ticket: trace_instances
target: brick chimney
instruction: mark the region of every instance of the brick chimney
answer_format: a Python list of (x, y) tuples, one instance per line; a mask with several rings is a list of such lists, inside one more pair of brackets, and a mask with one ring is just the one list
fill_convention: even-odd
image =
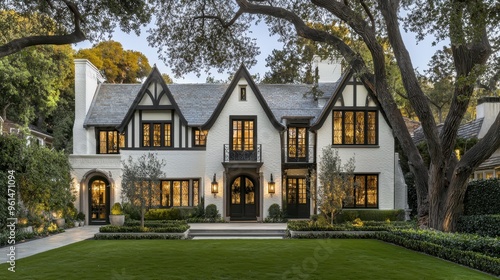
[(482, 138), (487, 132), (495, 120), (497, 116), (500, 112), (500, 97), (484, 97), (479, 99), (476, 108), (476, 119), (483, 118), (483, 124), (477, 138)]

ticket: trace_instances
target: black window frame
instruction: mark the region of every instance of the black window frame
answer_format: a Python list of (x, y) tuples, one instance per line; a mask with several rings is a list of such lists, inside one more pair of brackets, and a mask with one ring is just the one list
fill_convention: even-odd
[[(336, 109), (332, 110), (332, 145), (337, 146), (343, 146), (347, 145), (352, 146), (377, 146), (379, 143), (379, 114), (377, 109), (345, 109)], [(363, 133), (364, 143), (356, 143), (356, 121), (358, 112), (364, 112), (364, 120)], [(353, 143), (346, 143), (346, 124), (345, 120), (346, 112), (353, 112)], [(341, 143), (335, 143), (335, 129), (336, 131), (335, 122), (335, 112), (341, 112), (342, 124), (341, 130), (342, 132), (342, 136)], [(374, 113), (375, 119), (375, 131), (375, 143), (369, 143), (368, 136), (369, 131), (368, 114), (370, 113)]]
[[(160, 196), (158, 200), (157, 208), (187, 207), (195, 207), (199, 205), (200, 201), (201, 194), (200, 189), (200, 178), (191, 178), (187, 179), (185, 178), (183, 179), (164, 179), (160, 180), (160, 185), (159, 183), (160, 191)], [(180, 205), (174, 206), (174, 196), (173, 194), (174, 182), (180, 182), (181, 186), (180, 193)], [(182, 205), (183, 192), (182, 189), (182, 182), (188, 182), (188, 201), (187, 205)], [(165, 182), (168, 182), (169, 194), (170, 194), (168, 204), (167, 206), (163, 206), (163, 195), (164, 191), (163, 188)], [(195, 182), (197, 182), (197, 197), (195, 197)]]
[[(119, 154), (121, 148), (127, 148), (126, 147), (126, 134), (124, 133), (119, 133), (119, 131), (113, 128), (100, 128), (96, 129), (96, 154)], [(110, 152), (108, 143), (110, 139), (109, 138), (109, 132), (114, 132), (116, 136), (115, 135), (117, 142), (117, 148), (112, 150), (112, 152)], [(106, 152), (101, 152), (101, 146), (100, 148), (101, 140), (101, 132), (106, 132)], [(119, 144), (121, 144), (120, 138), (124, 136), (124, 143), (125, 145), (123, 147)]]
[[(231, 151), (244, 152), (251, 152), (256, 151), (257, 145), (257, 117), (255, 116), (231, 116), (230, 119), (230, 130), (229, 137), (230, 137), (229, 141), (230, 149)], [(246, 138), (243, 131), (242, 136), (241, 146), (239, 150), (237, 150), (233, 149), (234, 145), (233, 146), (234, 136), (233, 138), (234, 129), (233, 122), (235, 121), (243, 121), (241, 122), (252, 121), (253, 123), (253, 141), (252, 150), (245, 150), (245, 142)], [(243, 122), (242, 127), (244, 127), (244, 123)]]
[[(193, 147), (206, 147), (206, 143), (208, 132), (208, 130), (202, 130), (198, 128), (193, 128), (193, 138), (192, 136), (193, 141), (192, 143)], [(201, 144), (201, 137), (200, 137), (198, 141), (200, 141), (198, 144), (197, 142), (197, 138), (196, 134), (197, 132), (202, 133), (199, 135), (204, 137), (203, 138), (203, 144)]]
[[(286, 154), (288, 161), (306, 162), (308, 158), (309, 150), (308, 127), (304, 125), (289, 125), (287, 129), (287, 154)], [(305, 155), (304, 157), (300, 157), (298, 156), (299, 136), (299, 128), (301, 128), (305, 129), (305, 133), (304, 137), (305, 141)], [(290, 129), (295, 129), (295, 150), (296, 148), (295, 156), (291, 157), (290, 154)]]
[[(359, 204), (359, 206), (356, 202), (357, 192), (357, 188), (358, 190), (359, 186), (355, 186), (352, 194), (352, 206), (346, 206), (349, 205), (344, 202), (343, 208), (346, 209), (377, 209), (379, 208), (380, 186), (380, 178), (379, 174), (367, 173), (360, 173), (358, 174), (354, 174), (354, 182), (356, 183), (358, 177), (363, 176), (365, 177), (364, 201), (363, 205)], [(371, 176), (376, 176), (376, 202), (374, 206), (369, 206), (368, 203), (368, 177)]]
[[(173, 147), (174, 140), (173, 131), (173, 125), (171, 121), (141, 121), (140, 132), (141, 137), (140, 142), (142, 148), (169, 148)], [(159, 141), (160, 145), (156, 146), (154, 144), (154, 129), (155, 125), (160, 125), (160, 137)], [(143, 145), (145, 144), (144, 129), (144, 125), (149, 125), (149, 146)], [(169, 133), (170, 139), (170, 145), (165, 145), (166, 138), (167, 134), (165, 130), (165, 125), (170, 125)]]

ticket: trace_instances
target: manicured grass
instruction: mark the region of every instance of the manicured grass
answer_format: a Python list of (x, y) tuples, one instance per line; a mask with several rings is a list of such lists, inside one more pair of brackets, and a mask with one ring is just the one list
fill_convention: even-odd
[(376, 240), (331, 239), (327, 240), (145, 240), (99, 241), (93, 240), (85, 241), (16, 261), (16, 273), (9, 272), (7, 263), (0, 265), (0, 279), (231, 279), (413, 279), (496, 279), (491, 276), (445, 261)]

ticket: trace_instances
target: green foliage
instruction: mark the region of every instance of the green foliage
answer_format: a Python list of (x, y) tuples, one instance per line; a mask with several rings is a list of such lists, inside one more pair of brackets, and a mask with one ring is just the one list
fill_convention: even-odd
[(181, 218), (181, 211), (177, 208), (169, 208), (167, 209), (151, 209), (147, 211), (144, 218), (147, 220), (180, 220)]
[[(105, 41), (99, 43), (88, 49), (80, 49), (74, 57), (87, 59), (99, 69), (103, 71), (108, 83), (139, 83), (141, 79), (147, 76), (151, 71), (151, 67), (146, 56), (140, 52), (129, 50), (124, 50), (120, 42), (113, 41)], [(167, 83), (172, 82), (170, 78)], [(167, 75), (165, 79), (170, 77)]]
[(196, 207), (192, 217), (195, 218), (204, 218), (205, 216), (204, 198), (205, 197), (201, 197), (200, 201)]
[(137, 240), (154, 239), (171, 240), (182, 239), (182, 236), (176, 235), (161, 234), (152, 233), (148, 233), (136, 234), (132, 235), (125, 233), (115, 233), (113, 234), (108, 234), (104, 235), (100, 234), (96, 234), (94, 237), (95, 240)]
[(349, 210), (344, 210), (337, 216), (336, 223), (349, 222), (354, 221), (357, 217), (363, 221), (387, 221), (385, 220), (394, 221), (403, 221), (405, 217), (405, 213), (403, 209), (387, 210)]
[(413, 224), (405, 222), (389, 222), (391, 223), (383, 222), (367, 221), (360, 224), (345, 223), (343, 224), (334, 224), (334, 225), (326, 223), (310, 221), (288, 221), (287, 226), (289, 230), (298, 231), (384, 231), (396, 228), (410, 228), (414, 226)]
[(131, 226), (118, 226), (108, 225), (100, 227), (99, 231), (103, 233), (114, 233), (121, 232), (119, 233), (136, 232), (145, 232), (168, 233), (174, 233), (184, 232), (189, 229), (189, 225), (185, 224), (166, 224), (161, 227), (151, 227)]
[(215, 204), (208, 204), (205, 210), (205, 217), (209, 219), (215, 219), (220, 218), (220, 215)]
[(115, 202), (111, 208), (111, 215), (122, 215), (124, 214), (121, 204), (118, 202), (116, 202), (116, 204)]
[(477, 180), (469, 182), (465, 196), (464, 203), (464, 215), (477, 215), (496, 214), (500, 214), (500, 179), (496, 178), (497, 179), (481, 180)]
[[(149, 220), (145, 221), (145, 227), (151, 228), (164, 227), (169, 227), (183, 225), (187, 225), (187, 222), (184, 220)], [(133, 227), (140, 226), (141, 222), (140, 220), (128, 220), (127, 222), (126, 220), (124, 226), (129, 227)]]
[(140, 220), (141, 218), (140, 208), (128, 202), (124, 202), (122, 206), (124, 214), (125, 214), (125, 219), (127, 220), (131, 219), (132, 220)]
[(461, 216), (457, 223), (457, 232), (470, 233), (486, 236), (500, 237), (500, 215), (481, 215)]
[(282, 217), (282, 213), (279, 205), (275, 203), (271, 205), (268, 210), (268, 217), (273, 220), (280, 220)]
[(76, 220), (80, 221), (84, 221), (85, 219), (85, 214), (83, 212), (79, 212), (76, 217)]
[(318, 188), (318, 205), (321, 212), (330, 218), (330, 223), (332, 223), (341, 210), (344, 204), (353, 199), (352, 195), (354, 187), (354, 176), (355, 162), (354, 157), (350, 158), (346, 164), (342, 165), (341, 159), (337, 151), (332, 147), (325, 147), (323, 150), (322, 156), (319, 163), (320, 172), (318, 177), (320, 184)]
[(463, 242), (468, 238), (441, 237), (437, 237), (432, 234), (424, 233), (420, 231), (402, 230), (396, 231), (378, 233), (376, 237), (381, 240), (399, 245), (409, 249), (418, 251), (460, 264), (499, 276), (500, 274), (500, 259), (496, 253), (496, 257), (489, 256), (481, 252), (477, 252), (459, 249), (455, 247), (444, 246), (441, 244), (454, 244), (456, 247), (459, 243), (461, 247), (473, 248), (476, 249), (484, 245), (476, 245), (479, 243), (485, 244), (487, 243), (492, 244), (490, 240), (474, 242)]

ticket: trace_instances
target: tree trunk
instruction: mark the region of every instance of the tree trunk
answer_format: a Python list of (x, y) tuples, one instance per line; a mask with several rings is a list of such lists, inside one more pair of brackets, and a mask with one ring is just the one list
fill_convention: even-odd
[(143, 204), (141, 207), (141, 228), (144, 228), (144, 223), (145, 211), (146, 213), (145, 208), (145, 207)]

